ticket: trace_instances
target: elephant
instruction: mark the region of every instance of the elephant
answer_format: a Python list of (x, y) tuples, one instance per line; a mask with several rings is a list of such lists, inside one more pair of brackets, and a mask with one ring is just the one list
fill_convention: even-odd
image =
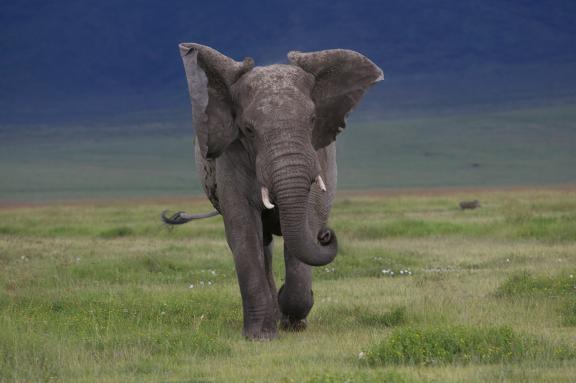
[[(193, 219), (222, 214), (227, 242), (232, 252), (242, 300), (243, 314), (243, 334), (247, 339), (268, 340), (278, 337), (278, 328), (295, 331), (306, 329), (308, 315), (313, 305), (312, 267), (329, 264), (337, 254), (337, 236), (326, 224), (335, 195), (337, 175), (335, 138), (346, 128), (345, 118), (372, 84), (383, 79), (383, 71), (368, 58), (352, 50), (334, 49), (306, 53), (295, 51), (288, 52), (289, 63), (256, 67), (252, 58), (236, 61), (212, 48), (194, 43), (181, 43), (179, 47), (187, 78), (195, 137), (194, 152), (197, 171), (207, 196), (216, 212), (196, 216), (179, 212), (170, 217), (162, 213), (165, 224), (181, 224)], [(284, 237), (285, 280), (277, 291), (272, 270), (273, 235)]]

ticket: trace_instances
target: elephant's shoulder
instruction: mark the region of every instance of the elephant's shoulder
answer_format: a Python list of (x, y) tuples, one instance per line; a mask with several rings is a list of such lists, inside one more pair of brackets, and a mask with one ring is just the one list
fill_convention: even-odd
[(205, 192), (212, 204), (216, 210), (220, 211), (219, 201), (217, 192), (218, 184), (216, 178), (216, 170), (215, 161), (211, 160), (207, 160), (205, 166), (205, 171), (203, 183)]
[(319, 149), (316, 151), (318, 156), (319, 161), (321, 166), (325, 171), (331, 168), (336, 166), (336, 143), (332, 141), (332, 143), (324, 147)]

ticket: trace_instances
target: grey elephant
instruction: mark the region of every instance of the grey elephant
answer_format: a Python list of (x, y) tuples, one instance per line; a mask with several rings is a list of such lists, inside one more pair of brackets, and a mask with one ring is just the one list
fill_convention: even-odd
[[(335, 258), (337, 251), (337, 236), (326, 226), (336, 189), (337, 172), (335, 138), (345, 127), (346, 116), (372, 84), (383, 79), (382, 70), (366, 57), (354, 51), (339, 49), (305, 53), (295, 51), (288, 53), (289, 64), (255, 66), (251, 57), (238, 62), (209, 47), (191, 43), (179, 44), (187, 78), (196, 136), (195, 145), (196, 166), (206, 194), (217, 212), (195, 216), (180, 212), (170, 217), (163, 213), (163, 221), (169, 224), (178, 224), (219, 213), (223, 216), (227, 241), (233, 254), (243, 305), (243, 336), (252, 339), (270, 339), (277, 336), (277, 321), (285, 330), (299, 330), (306, 327), (306, 318), (313, 305), (311, 266), (327, 265)], [(273, 235), (284, 236), (285, 282), (277, 293), (272, 268), (272, 249)]]

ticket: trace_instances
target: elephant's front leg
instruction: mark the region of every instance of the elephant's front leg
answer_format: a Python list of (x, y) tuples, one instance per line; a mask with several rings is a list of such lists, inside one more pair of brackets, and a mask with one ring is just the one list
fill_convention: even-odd
[(252, 339), (270, 339), (277, 336), (275, 303), (267, 276), (262, 234), (262, 226), (260, 216), (260, 212), (249, 206), (236, 203), (233, 208), (223, 214), (228, 243), (233, 253), (236, 271), (242, 298), (244, 322), (243, 327), (243, 336)]
[(284, 249), (285, 265), (285, 282), (278, 294), (278, 300), (282, 315), (281, 324), (281, 328), (288, 331), (300, 331), (305, 329), (307, 325), (306, 318), (310, 311), (313, 305), (313, 293), (311, 288), (312, 282), (312, 273), (311, 266), (304, 264), (291, 254), (285, 245)]

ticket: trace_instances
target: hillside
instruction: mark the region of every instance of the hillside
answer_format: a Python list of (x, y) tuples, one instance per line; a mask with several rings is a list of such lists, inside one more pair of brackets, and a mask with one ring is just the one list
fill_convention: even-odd
[(39, 1), (3, 2), (0, 6), (0, 71), (0, 123), (58, 123), (74, 121), (107, 121), (112, 118), (123, 118), (132, 121), (185, 121), (188, 117), (188, 103), (181, 65), (176, 46), (179, 41), (196, 41), (212, 46), (237, 59), (252, 55), (258, 64), (284, 62), (286, 52), (293, 49), (309, 51), (343, 46), (363, 52), (384, 68), (387, 81), (375, 90), (374, 96), (364, 109), (378, 116), (384, 116), (507, 104), (545, 104), (576, 99), (576, 27), (573, 22), (576, 5), (569, 1), (458, 1), (454, 0), (370, 1), (321, 0), (301, 3), (244, 1), (241, 6), (231, 1), (203, 2), (199, 5), (184, 1), (97, 2), (65, 0), (53, 3)]
[[(420, 118), (387, 119), (376, 122), (353, 122), (338, 140), (339, 191), (354, 190), (403, 188), (530, 186), (576, 184), (576, 128), (576, 106), (563, 106)], [(192, 132), (189, 124), (165, 124), (104, 125), (95, 130), (93, 125), (73, 125), (40, 129), (33, 127), (0, 131), (0, 141), (4, 143), (0, 155), (0, 201), (35, 201), (40, 202), (71, 199), (131, 197), (186, 196), (202, 193), (193, 163)]]

